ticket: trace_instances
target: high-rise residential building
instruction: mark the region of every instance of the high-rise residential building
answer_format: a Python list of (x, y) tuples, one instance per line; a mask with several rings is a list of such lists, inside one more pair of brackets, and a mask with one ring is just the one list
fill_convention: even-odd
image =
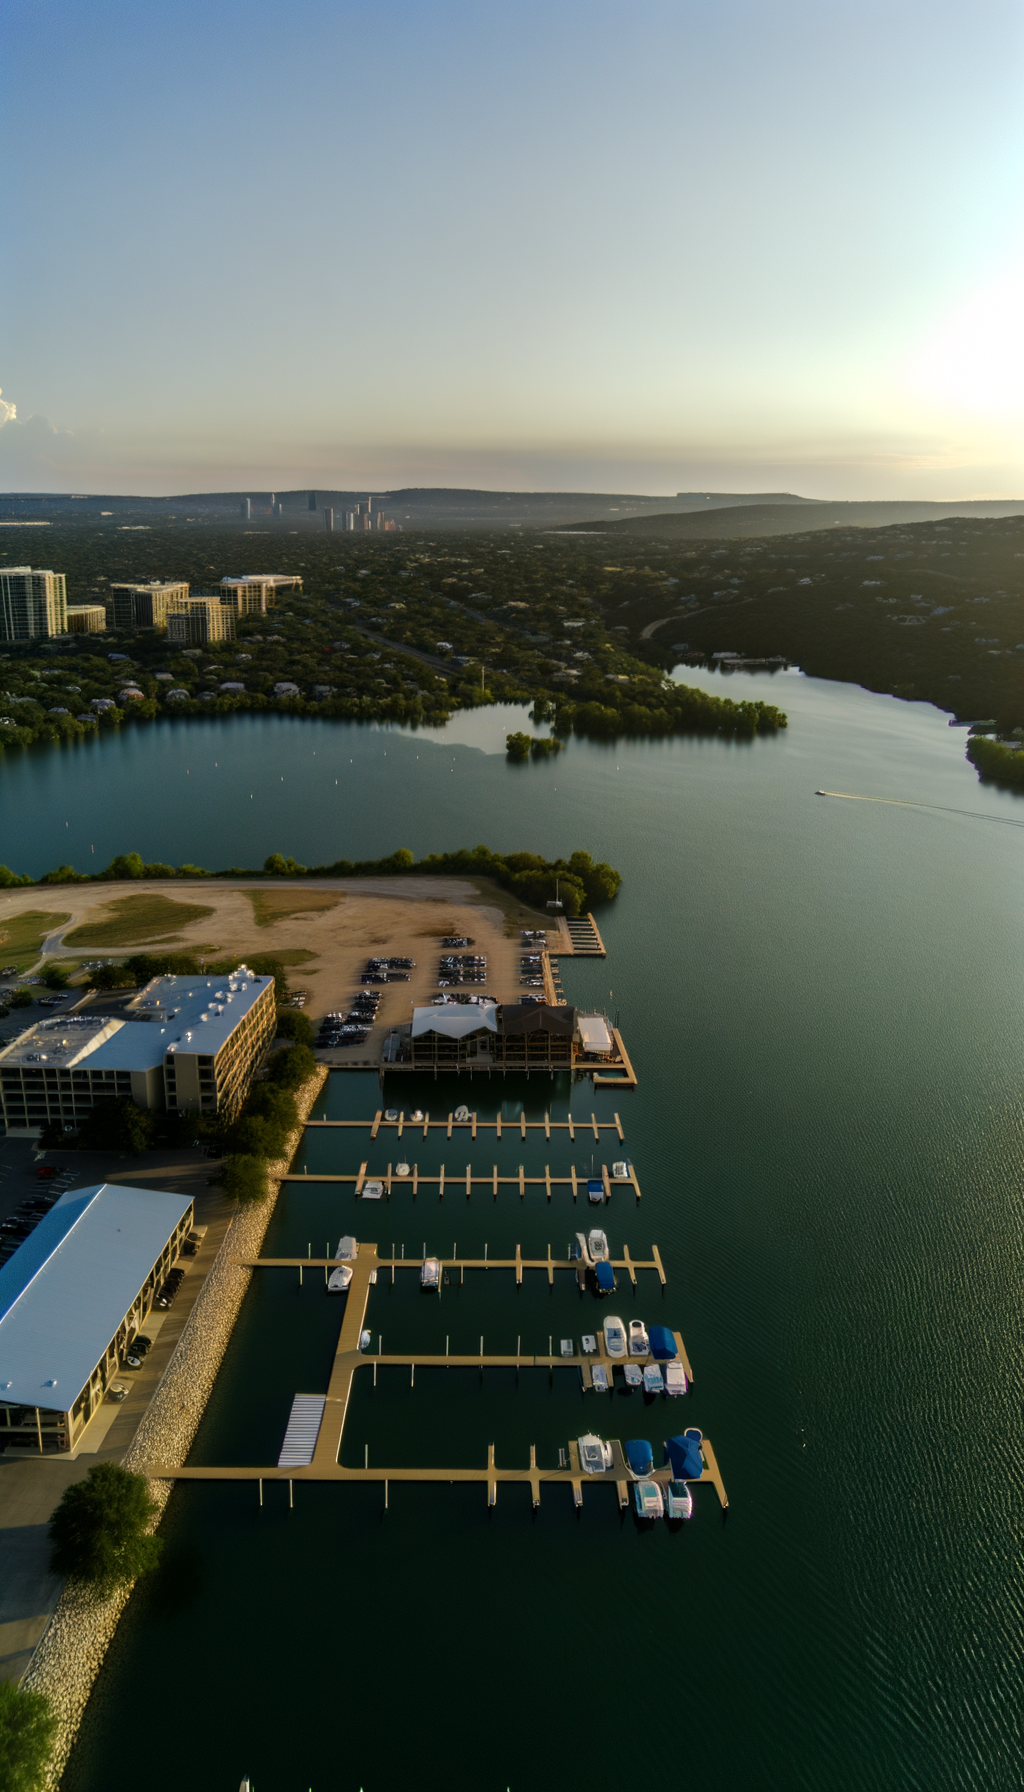
[(279, 518), (283, 518), (283, 513), (284, 507), (282, 502), (278, 502), (274, 505), (273, 510), (274, 514)]
[(0, 640), (21, 641), (55, 636), (66, 632), (67, 597), (65, 575), (26, 567), (0, 568)]
[(235, 611), (231, 605), (215, 597), (190, 597), (179, 601), (167, 614), (167, 642), (182, 645), (203, 646), (215, 641), (233, 639), (235, 632)]
[(263, 614), (274, 605), (278, 591), (284, 588), (302, 590), (302, 575), (266, 574), (225, 577), (220, 582), (221, 601), (232, 607), (237, 615), (254, 614)]
[(251, 500), (247, 498), (241, 501), (240, 508), (241, 514), (244, 520), (251, 520), (252, 512)]
[(353, 510), (348, 510), (345, 514), (345, 530), (351, 532), (355, 530), (356, 526), (356, 512)]
[(110, 630), (133, 631), (142, 628), (166, 628), (168, 609), (189, 598), (190, 588), (188, 581), (151, 581), (147, 584), (120, 582), (111, 583), (106, 599), (107, 626)]
[(103, 603), (98, 604), (66, 606), (66, 629), (68, 633), (103, 633), (106, 627), (106, 609)]
[(309, 493), (308, 500), (308, 508), (310, 512), (315, 512), (318, 507), (317, 504), (317, 495), (315, 491)]
[(334, 510), (330, 507), (325, 507), (323, 512), (325, 527), (328, 532), (334, 532)]

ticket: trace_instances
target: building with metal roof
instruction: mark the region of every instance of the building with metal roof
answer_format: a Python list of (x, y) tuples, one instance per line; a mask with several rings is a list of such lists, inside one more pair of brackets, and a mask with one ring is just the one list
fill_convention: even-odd
[(187, 1198), (164, 1191), (107, 1183), (65, 1192), (0, 1270), (0, 1444), (73, 1449), (117, 1372), (124, 1348), (136, 1334), (193, 1224), (193, 1204)]

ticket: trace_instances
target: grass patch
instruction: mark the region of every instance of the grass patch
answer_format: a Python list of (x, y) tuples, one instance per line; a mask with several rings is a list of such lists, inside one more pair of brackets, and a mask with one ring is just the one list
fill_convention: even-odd
[(273, 957), (279, 963), (286, 966), (294, 966), (303, 965), (316, 960), (320, 955), (308, 949), (296, 948), (274, 950)]
[(265, 890), (247, 889), (244, 893), (248, 896), (252, 904), (256, 924), (265, 927), (295, 915), (327, 911), (338, 905), (344, 899), (345, 891), (307, 890), (288, 888)]
[(178, 930), (215, 912), (213, 907), (174, 901), (158, 893), (146, 893), (113, 900), (103, 905), (109, 918), (82, 924), (66, 936), (65, 943), (73, 947), (116, 948), (168, 937), (168, 929)]
[(23, 970), (39, 959), (43, 937), (70, 919), (68, 913), (29, 910), (0, 919), (0, 961), (4, 964), (16, 964)]

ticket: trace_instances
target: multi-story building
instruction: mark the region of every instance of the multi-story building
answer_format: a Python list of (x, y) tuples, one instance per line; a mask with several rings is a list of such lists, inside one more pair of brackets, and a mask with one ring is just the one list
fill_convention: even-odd
[(8, 1133), (31, 1135), (53, 1121), (77, 1129), (99, 1099), (129, 1097), (141, 1108), (216, 1114), (232, 1119), (241, 1108), (256, 1069), (274, 1035), (277, 1020), (273, 978), (255, 976), (243, 965), (226, 978), (156, 977), (116, 1016), (68, 1015), (30, 1027), (0, 1052), (0, 1100)]
[(164, 629), (167, 625), (168, 611), (189, 598), (190, 588), (188, 581), (152, 581), (146, 584), (119, 582), (112, 583), (105, 600), (106, 605), (107, 627), (113, 631), (132, 631), (142, 628)]
[(0, 568), (0, 639), (13, 642), (57, 636), (66, 632), (67, 601), (65, 575), (26, 567)]
[(250, 614), (264, 614), (274, 605), (279, 589), (302, 589), (303, 581), (301, 575), (264, 574), (222, 578), (220, 582), (221, 601), (233, 608), (238, 616)]
[(235, 610), (218, 598), (191, 596), (185, 599), (179, 599), (167, 614), (167, 642), (182, 645), (203, 646), (215, 641), (233, 639), (235, 630)]
[(103, 603), (90, 605), (68, 605), (66, 611), (66, 629), (68, 633), (82, 632), (87, 633), (103, 633), (106, 627), (106, 609)]

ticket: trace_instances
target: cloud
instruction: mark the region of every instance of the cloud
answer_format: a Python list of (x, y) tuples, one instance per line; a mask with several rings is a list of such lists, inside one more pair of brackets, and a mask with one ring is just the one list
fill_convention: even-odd
[(1, 391), (0, 394), (0, 428), (8, 422), (16, 419), (16, 405), (3, 400)]

